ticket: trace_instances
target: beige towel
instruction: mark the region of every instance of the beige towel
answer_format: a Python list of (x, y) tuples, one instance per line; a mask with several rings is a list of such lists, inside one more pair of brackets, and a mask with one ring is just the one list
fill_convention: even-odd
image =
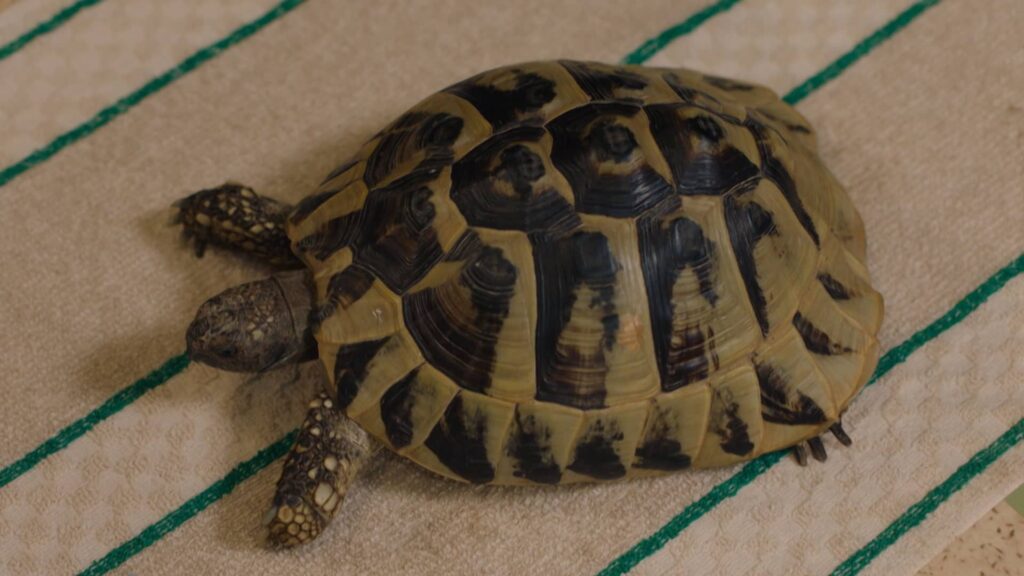
[[(512, 61), (556, 57), (617, 61), (652, 36), (706, 7), (709, 0), (649, 2), (311, 2), (301, 5), (0, 188), (0, 350), (0, 467), (17, 460), (183, 349), (182, 333), (198, 304), (222, 288), (264, 273), (215, 252), (197, 262), (164, 224), (169, 202), (196, 189), (234, 178), (285, 200), (299, 199), (381, 125), (430, 92), (479, 70)], [(279, 554), (263, 550), (261, 520), (280, 469), (279, 459), (199, 514), (143, 549), (136, 537), (297, 425), (315, 384), (311, 373), (288, 371), (244, 378), (193, 365), (0, 488), (0, 574), (76, 573), (128, 541), (123, 573), (326, 574), (573, 574), (599, 571), (738, 470), (685, 473), (653, 480), (551, 489), (473, 488), (439, 479), (383, 452), (368, 466), (331, 530), (308, 548)], [(823, 156), (849, 190), (867, 224), (871, 273), (887, 301), (883, 350), (903, 342), (1024, 251), (1024, 108), (1024, 55), (1018, 33), (1024, 7), (1014, 0), (975, 3), (947, 0), (929, 10), (798, 105), (818, 129)], [(1024, 280), (1015, 279), (964, 321), (927, 344), (856, 400), (847, 420), (856, 444), (805, 470), (786, 459), (710, 511), (635, 567), (638, 574), (822, 574), (834, 569), (1023, 417)], [(274, 7), (275, 1), (152, 3), (104, 0), (0, 62), (1, 166), (13, 165), (186, 57)], [(783, 93), (822, 69), (913, 3), (908, 1), (743, 0), (667, 46), (650, 63), (689, 67), (762, 82)], [(875, 574), (911, 574), (1024, 477), (1024, 453), (1018, 446), (1006, 453), (867, 566)], [(0, 14), (0, 43), (17, 37), (9, 18), (29, 1), (20, 0)]]

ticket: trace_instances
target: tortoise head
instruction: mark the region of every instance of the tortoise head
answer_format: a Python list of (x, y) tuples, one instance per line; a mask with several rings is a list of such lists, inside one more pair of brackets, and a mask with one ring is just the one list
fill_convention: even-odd
[(242, 284), (228, 289), (208, 300), (200, 307), (186, 334), (187, 353), (191, 359), (220, 369), (241, 372), (262, 372), (285, 364), (315, 358), (316, 346), (309, 329), (308, 318), (313, 296), (312, 288), (307, 278), (308, 272), (304, 270), (274, 275), (264, 280)]

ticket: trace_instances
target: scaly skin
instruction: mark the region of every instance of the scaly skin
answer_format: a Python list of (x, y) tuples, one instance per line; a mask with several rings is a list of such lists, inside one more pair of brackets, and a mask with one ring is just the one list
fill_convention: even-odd
[(317, 537), (336, 514), (351, 482), (371, 452), (371, 442), (366, 432), (343, 414), (325, 393), (321, 393), (310, 405), (304, 424), (285, 462), (269, 515), (269, 541), (272, 546), (289, 548), (309, 541)]
[(290, 248), (290, 242), (285, 232), (285, 220), (292, 207), (268, 197), (257, 195), (251, 188), (235, 183), (227, 183), (216, 188), (202, 190), (180, 200), (174, 206), (179, 210), (174, 222), (183, 225), (182, 233), (186, 240), (192, 240), (196, 255), (202, 257), (208, 244), (231, 249), (277, 267), (293, 269), (302, 267), (302, 263), (294, 256)]

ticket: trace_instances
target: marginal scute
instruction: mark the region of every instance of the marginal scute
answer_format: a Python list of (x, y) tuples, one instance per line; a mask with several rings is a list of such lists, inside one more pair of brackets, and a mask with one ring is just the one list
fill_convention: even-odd
[(643, 104), (674, 102), (679, 101), (671, 89), (658, 74), (648, 69), (635, 67), (613, 66), (607, 64), (592, 62), (560, 61), (583, 91), (594, 101), (622, 101)]
[(465, 390), (461, 390), (449, 403), (443, 415), (433, 428), (422, 445), (408, 453), (409, 457), (453, 479), (475, 483), (486, 483), (494, 480), (498, 463), (502, 457), (503, 446), (515, 411), (514, 404)]
[(359, 216), (369, 192), (361, 180), (351, 182), (338, 192), (323, 200), (322, 204), (307, 217), (298, 222), (289, 221), (293, 252), (314, 269), (322, 268), (331, 256), (349, 245), (358, 231)]
[[(333, 344), (320, 340), (320, 353), (331, 382), (331, 386), (336, 388), (339, 401), (346, 401), (342, 407), (348, 416), (358, 419), (359, 415), (377, 406), (380, 398), (388, 388), (424, 363), (423, 358), (415, 344), (403, 332), (382, 340), (384, 341), (357, 373), (352, 372), (337, 364), (338, 351), (344, 344)], [(352, 380), (342, 383), (346, 386), (344, 398), (337, 378), (348, 374), (356, 376)]]
[(302, 222), (337, 194), (343, 191), (355, 182), (361, 181), (362, 169), (365, 165), (360, 159), (354, 158), (332, 171), (316, 191), (302, 200), (294, 209), (289, 217), (289, 223), (293, 226), (300, 226)]
[(816, 275), (817, 283), (825, 289), (840, 310), (860, 326), (864, 334), (876, 335), (883, 316), (884, 306), (882, 297), (870, 284), (867, 269), (857, 257), (845, 248), (843, 243), (830, 235), (821, 245), (820, 265)]
[(537, 399), (585, 409), (596, 408), (648, 397), (658, 388), (658, 374), (644, 293), (644, 282), (636, 245), (636, 229), (633, 221), (586, 216), (581, 230), (563, 239), (537, 241), (534, 246), (534, 259), (536, 263), (538, 310), (536, 329)]
[(505, 456), (498, 469), (497, 479), (512, 484), (529, 483), (551, 484), (561, 482), (576, 438), (583, 421), (583, 411), (544, 402), (525, 402), (517, 405), (516, 412), (506, 443)]
[(756, 115), (777, 125), (782, 133), (786, 134), (786, 139), (789, 146), (799, 145), (805, 151), (812, 154), (816, 153), (817, 147), (816, 135), (808, 120), (797, 110), (777, 97), (772, 97), (756, 103)]
[(617, 102), (613, 103), (594, 103), (577, 107), (554, 120), (546, 126), (553, 136), (552, 161), (569, 182), (574, 193), (576, 207), (579, 212), (618, 217), (631, 217), (639, 215), (672, 195), (671, 176), (665, 159), (651, 135), (646, 116), (638, 106)]
[(786, 114), (783, 109), (794, 110), (791, 106), (782, 102), (774, 91), (764, 86), (706, 74), (698, 74), (694, 76), (692, 72), (687, 78), (692, 81), (698, 81), (703, 90), (719, 100), (726, 101), (745, 108), (748, 113), (761, 112), (767, 109), (774, 113), (779, 113), (794, 126), (799, 125), (801, 129), (807, 126), (806, 121), (801, 122), (802, 117), (797, 113)]
[(538, 62), (500, 68), (482, 73), (446, 88), (445, 92), (455, 95), (471, 103), (496, 131), (516, 125), (542, 125), (552, 118), (586, 100), (587, 96), (583, 93), (566, 70), (554, 62)]
[(358, 394), (361, 382), (365, 379), (369, 365), (376, 355), (391, 337), (383, 338), (350, 344), (339, 345), (336, 352), (333, 374), (333, 384), (336, 389), (333, 394), (340, 408), (348, 407)]
[(674, 69), (664, 71), (662, 76), (665, 81), (683, 102), (702, 108), (734, 122), (741, 123), (745, 120), (747, 114), (746, 108), (735, 101), (733, 97), (722, 90), (706, 82), (702, 75), (688, 70)]
[[(754, 118), (750, 118), (746, 125), (756, 140), (764, 176), (778, 187), (796, 218), (815, 244), (820, 245), (819, 230), (828, 225), (816, 215), (832, 212), (833, 197), (827, 193), (808, 194), (816, 188), (802, 181), (798, 187), (795, 174), (799, 169), (803, 178), (803, 165), (796, 162), (803, 160), (804, 153), (802, 149), (786, 146), (780, 134), (771, 126), (760, 122)], [(805, 206), (805, 197), (809, 197), (810, 206)]]
[(636, 460), (634, 466), (642, 470), (661, 471), (672, 471), (688, 468), (694, 463), (700, 450), (708, 424), (711, 402), (711, 388), (705, 384), (687, 387), (653, 397), (651, 406), (643, 434), (636, 451)]
[[(871, 353), (877, 348), (877, 341), (843, 310), (841, 302), (834, 299), (823, 285), (814, 281), (808, 288), (801, 302), (798, 317), (817, 331), (819, 337), (809, 345), (807, 336), (802, 335), (805, 347), (811, 354), (813, 361), (829, 382), (834, 398), (852, 398), (873, 370), (876, 354)], [(794, 324), (798, 321), (795, 315)]]
[(459, 390), (456, 384), (428, 364), (422, 364), (386, 389), (375, 407), (364, 411), (359, 417), (360, 424), (369, 432), (387, 441), (391, 449), (405, 453), (421, 445), (445, 412), (446, 408)]
[(761, 452), (760, 448), (763, 432), (763, 422), (760, 412), (760, 393), (756, 374), (751, 365), (740, 365), (730, 370), (719, 373), (710, 380), (711, 397), (707, 430), (699, 454), (694, 463), (697, 467), (715, 467), (724, 466), (745, 460)]
[(866, 262), (866, 239), (863, 222), (852, 201), (835, 177), (821, 161), (806, 150), (789, 147), (787, 154), (792, 160), (792, 174), (796, 184), (796, 189), (811, 213), (819, 215), (825, 227), (843, 244), (844, 248), (860, 262)]
[(648, 401), (643, 401), (600, 410), (584, 411), (584, 421), (576, 440), (568, 468), (566, 480), (571, 482), (585, 479), (598, 480), (611, 480), (624, 477), (632, 465), (636, 449), (648, 413)]
[(786, 334), (758, 350), (753, 361), (760, 391), (761, 409), (765, 424), (765, 440), (764, 449), (768, 451), (788, 446), (838, 420), (838, 412), (829, 381), (817, 367), (816, 356), (807, 351), (799, 333), (791, 327)]

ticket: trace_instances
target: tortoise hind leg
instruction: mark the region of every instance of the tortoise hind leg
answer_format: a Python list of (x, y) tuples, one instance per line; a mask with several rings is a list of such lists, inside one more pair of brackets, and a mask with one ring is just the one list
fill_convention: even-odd
[[(807, 462), (807, 448), (809, 448), (814, 459), (820, 462), (825, 462), (827, 459), (827, 452), (820, 436), (809, 439), (806, 443), (806, 448), (803, 443), (792, 446), (793, 453), (799, 465), (806, 466)], [(843, 446), (850, 446), (852, 441), (843, 428), (841, 422), (836, 422), (828, 429)]]
[(319, 535), (336, 514), (351, 482), (370, 454), (370, 440), (366, 432), (341, 412), (326, 394), (321, 393), (310, 405), (304, 423), (286, 460), (277, 487), (272, 507), (268, 514), (269, 529), (268, 540), (273, 547), (288, 548), (310, 541)]
[(235, 183), (227, 183), (216, 188), (202, 190), (186, 197), (173, 204), (178, 210), (174, 223), (183, 225), (182, 234), (186, 241), (192, 241), (197, 256), (201, 257), (209, 244), (228, 248), (281, 268), (299, 268), (303, 264), (293, 255), (285, 229), (285, 221), (291, 209), (288, 205), (267, 197), (257, 195), (251, 188)]

